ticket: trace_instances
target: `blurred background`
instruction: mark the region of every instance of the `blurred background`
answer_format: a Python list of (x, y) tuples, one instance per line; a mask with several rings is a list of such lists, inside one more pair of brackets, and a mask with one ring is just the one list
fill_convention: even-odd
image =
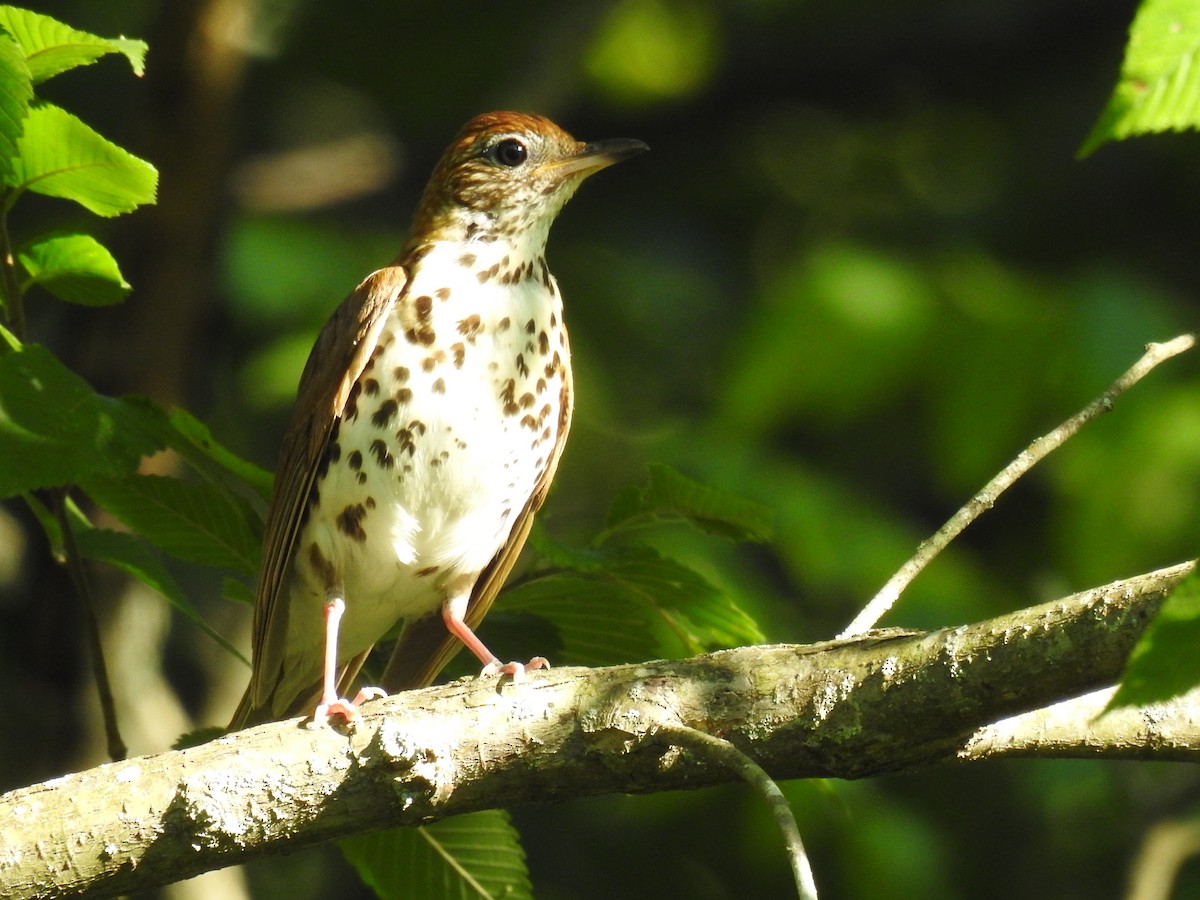
[[(301, 365), (323, 319), (364, 274), (392, 259), (432, 164), (463, 121), (482, 110), (513, 108), (547, 113), (579, 138), (638, 137), (653, 151), (588, 183), (555, 225), (548, 257), (565, 295), (577, 374), (577, 422), (543, 521), (556, 538), (582, 543), (598, 530), (611, 497), (657, 461), (773, 508), (777, 535), (769, 546), (735, 547), (684, 533), (664, 532), (662, 545), (735, 595), (773, 642), (830, 638), (928, 535), (1020, 448), (1089, 401), (1138, 357), (1144, 344), (1195, 328), (1200, 138), (1193, 134), (1143, 138), (1074, 158), (1114, 85), (1135, 3), (1070, 0), (867, 0), (857, 3), (685, 0), (502, 4), (281, 0), (60, 0), (31, 6), (97, 35), (142, 37), (151, 44), (146, 76), (139, 80), (115, 57), (48, 82), (42, 92), (161, 170), (159, 205), (99, 226), (135, 291), (118, 309), (84, 309), (30, 296), (30, 331), (106, 393), (139, 393), (193, 410), (232, 449), (271, 468)], [(1156, 822), (1193, 813), (1200, 779), (1191, 767), (1017, 760), (854, 783), (788, 784), (824, 898), (1089, 898), (1119, 896), (1143, 839)], [(1195, 359), (1182, 359), (1154, 375), (1024, 481), (921, 577), (884, 624), (935, 628), (979, 619), (1195, 556), (1200, 417)], [(743, 788), (595, 799), (515, 810), (539, 898), (789, 897), (791, 878), (767, 813)], [(0, 790), (105, 760), (76, 601), (26, 513), (14, 504), (0, 511), (0, 662), (10, 723), (0, 734)], [(249, 673), (155, 596), (97, 570), (110, 666), (131, 753), (157, 752), (194, 726), (227, 722)], [(321, 848), (174, 887), (166, 897), (354, 897), (356, 880), (334, 848)], [(180, 572), (209, 622), (247, 649), (249, 608), (220, 599), (220, 575)], [(72, 223), (68, 204), (27, 197), (17, 230)], [(1175, 896), (1200, 893), (1200, 866), (1192, 865)]]

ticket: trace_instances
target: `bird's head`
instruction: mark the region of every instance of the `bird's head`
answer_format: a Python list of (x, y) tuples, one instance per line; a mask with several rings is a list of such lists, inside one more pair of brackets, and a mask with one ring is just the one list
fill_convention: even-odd
[(466, 124), (439, 161), (422, 198), (414, 223), (414, 232), (460, 239), (476, 238), (517, 240), (518, 236), (542, 245), (555, 216), (585, 178), (601, 169), (649, 149), (645, 143), (631, 139), (614, 139), (585, 143), (577, 140), (544, 116), (512, 112), (498, 112), (479, 115)]

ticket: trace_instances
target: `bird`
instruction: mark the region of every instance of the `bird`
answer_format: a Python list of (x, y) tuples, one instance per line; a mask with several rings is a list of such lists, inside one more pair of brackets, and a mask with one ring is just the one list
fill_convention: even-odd
[[(571, 422), (573, 403), (571, 360), (561, 294), (544, 258), (549, 230), (558, 213), (588, 175), (649, 149), (638, 139), (580, 142), (546, 117), (527, 113), (493, 111), (466, 122), (433, 169), (397, 258), (366, 277), (334, 311), (319, 333), (302, 373), (292, 416), (283, 437), (267, 521), (253, 617), (251, 678), (230, 729), (307, 714), (318, 724), (357, 718), (359, 704), (384, 693), (428, 685), (463, 644), (483, 663), (483, 673), (521, 678), (526, 670), (549, 666), (543, 657), (503, 664), (474, 633), (510, 572), (555, 475)], [(402, 630), (379, 684), (345, 699), (372, 647), (399, 624)]]

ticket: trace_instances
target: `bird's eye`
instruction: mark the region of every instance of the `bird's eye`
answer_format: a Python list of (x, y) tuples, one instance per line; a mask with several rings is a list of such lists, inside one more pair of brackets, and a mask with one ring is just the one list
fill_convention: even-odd
[(525, 162), (528, 156), (528, 151), (526, 147), (520, 140), (513, 138), (508, 138), (499, 142), (493, 147), (490, 155), (499, 164), (508, 168), (514, 168)]

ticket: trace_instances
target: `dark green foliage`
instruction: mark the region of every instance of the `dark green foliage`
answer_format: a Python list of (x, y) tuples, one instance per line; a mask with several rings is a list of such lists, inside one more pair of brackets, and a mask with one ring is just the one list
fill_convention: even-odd
[[(0, 485), (5, 496), (27, 496), (53, 554), (62, 552), (55, 519), (30, 491), (73, 483), (72, 526), (81, 553), (145, 581), (182, 613), (169, 653), (190, 686), (213, 642), (192, 641), (220, 577), (223, 596), (246, 604), (269, 473), (240, 457), (272, 460), (298, 373), (319, 323), (362, 274), (389, 260), (431, 163), (460, 121), (491, 106), (548, 111), (583, 138), (630, 135), (653, 145), (644, 167), (583, 191), (558, 224), (548, 253), (565, 295), (578, 378), (577, 423), (555, 488), (519, 573), (483, 628), (503, 626), (517, 653), (546, 652), (554, 663), (612, 663), (761, 640), (811, 641), (834, 635), (915, 546), (1028, 440), (1092, 398), (1150, 342), (1193, 328), (1200, 267), (1194, 244), (1195, 135), (1112, 142), (1136, 134), (1196, 128), (1196, 12), (1183, 0), (1143, 3), (1120, 65), (1129, 9), (1074, 3), (810, 4), (625, 1), (598, 5), (547, 4), (259, 4), (242, 94), (212, 121), (175, 119), (196, 110), (180, 90), (181, 44), (158, 43), (140, 83), (144, 44), (95, 38), (35, 13), (0, 11), (0, 176), (15, 268), (3, 296), (10, 327), (0, 358)], [(1190, 769), (1021, 762), (826, 787), (790, 786), (825, 897), (1096, 897), (1124, 882), (1140, 840), (1162, 816), (1191, 814), (1196, 779)], [(1191, 557), (1200, 484), (1200, 393), (1186, 359), (1155, 375), (1018, 487), (919, 579), (885, 624), (942, 627)], [(686, 795), (594, 800), (518, 813), (539, 897), (787, 896), (785, 868), (756, 804), (730, 789)], [(72, 325), (175, 299), (139, 277), (164, 244), (128, 236), (144, 214), (106, 219), (155, 197), (150, 169), (74, 116), (148, 155), (163, 153), (162, 201), (181, 198), (218, 155), (202, 137), (231, 133), (234, 169), (167, 221), (212, 221), (179, 279), (204, 280), (203, 316), (185, 320), (190, 413), (97, 393), (74, 373), (88, 371)], [(78, 759), (60, 724), (74, 696), (42, 701), (48, 670), (63, 674), (71, 645), (30, 613), (53, 601), (11, 575), (0, 594), (6, 674), (15, 696), (39, 698), (0, 754), (11, 780), (33, 777), (31, 744)], [(363, 837), (346, 854), (380, 892), (470, 884), (443, 841), (408, 833)], [(1120, 700), (1169, 697), (1195, 683), (1190, 588), (1183, 588), (1134, 658)], [(181, 14), (172, 4), (60, 0), (54, 15), (106, 33), (172, 31)], [(263, 896), (345, 896), (346, 873), (297, 880), (329, 861), (298, 853), (261, 878)], [(511, 830), (461, 822), (529, 891)], [(184, 479), (169, 484), (136, 471), (143, 457), (165, 447), (184, 458)], [(67, 644), (62, 656), (34, 665), (19, 650)], [(11, 334), (24, 305), (38, 328)], [(1200, 891), (1186, 871), (1177, 896)], [(71, 172), (33, 180), (63, 162)]]

